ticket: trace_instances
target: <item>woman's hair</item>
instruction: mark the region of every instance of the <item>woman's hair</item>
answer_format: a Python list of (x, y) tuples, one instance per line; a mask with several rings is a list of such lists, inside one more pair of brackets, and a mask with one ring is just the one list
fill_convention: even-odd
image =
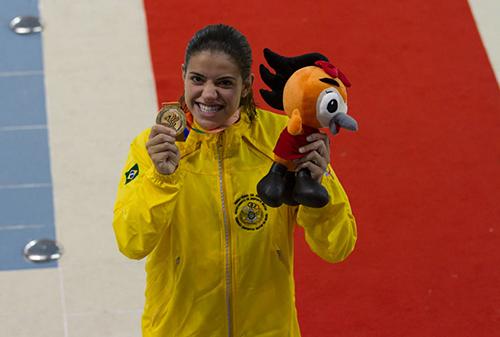
[[(237, 65), (245, 82), (251, 76), (252, 56), (252, 52), (249, 44), (245, 36), (233, 27), (222, 24), (216, 24), (214, 25), (209, 25), (196, 32), (189, 42), (186, 49), (184, 63), (186, 68), (192, 56), (202, 51), (221, 52), (231, 57)], [(240, 105), (251, 121), (256, 117), (256, 106), (253, 97), (252, 88), (246, 96), (241, 98)]]

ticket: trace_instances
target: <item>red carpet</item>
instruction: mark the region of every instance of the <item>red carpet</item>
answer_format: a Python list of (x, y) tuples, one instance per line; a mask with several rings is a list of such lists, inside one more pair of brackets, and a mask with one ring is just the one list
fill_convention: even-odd
[[(500, 198), (500, 97), (498, 87), (466, 1), (341, 1), (296, 2), (292, 1), (175, 1), (145, 0), (151, 49), (159, 102), (177, 98), (182, 91), (181, 70), (185, 45), (195, 31), (208, 23), (222, 22), (233, 25), (247, 35), (254, 50), (254, 73), (263, 61), (262, 48), (269, 47), (280, 53), (293, 55), (311, 51), (321, 51), (346, 73), (353, 84), (350, 93), (350, 112), (359, 121), (360, 131), (356, 134), (345, 132), (335, 139), (332, 154), (334, 167), (349, 194), (358, 222), (359, 239), (356, 250), (346, 262), (331, 266), (312, 254), (304, 244), (301, 231), (297, 236), (296, 268), (297, 298), (303, 337), (334, 336), (345, 337), (382, 336), (420, 337), (425, 336), (483, 337), (497, 335), (500, 328), (500, 213), (498, 205)], [(255, 88), (263, 87), (258, 78)]]

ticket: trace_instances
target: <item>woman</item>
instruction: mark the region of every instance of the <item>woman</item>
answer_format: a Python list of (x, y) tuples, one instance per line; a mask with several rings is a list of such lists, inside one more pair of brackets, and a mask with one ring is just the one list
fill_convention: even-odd
[(211, 25), (197, 32), (188, 44), (183, 67), (184, 95), (182, 100), (188, 114), (192, 116), (191, 131), (185, 142), (176, 142), (174, 130), (158, 124), (142, 133), (133, 141), (117, 196), (113, 224), (120, 251), (130, 258), (141, 259), (147, 256), (146, 270), (147, 274), (146, 300), (143, 318), (143, 335), (147, 337), (221, 336), (300, 336), (295, 306), (293, 270), (293, 231), (295, 223), (304, 227), (307, 241), (312, 250), (327, 261), (337, 262), (346, 258), (353, 249), (356, 238), (355, 223), (347, 197), (329, 165), (329, 144), (327, 136), (320, 133), (311, 135), (297, 168), (307, 167), (328, 191), (332, 201), (321, 209), (296, 206), (267, 207), (256, 195), (256, 185), (272, 164), (274, 144), (286, 123), (286, 117), (255, 108), (252, 96), (251, 51), (246, 38), (233, 28), (225, 25)]

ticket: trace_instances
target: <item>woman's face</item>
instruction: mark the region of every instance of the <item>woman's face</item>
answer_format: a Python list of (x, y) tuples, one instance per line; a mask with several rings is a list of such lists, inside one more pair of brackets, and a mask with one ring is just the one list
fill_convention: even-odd
[(248, 94), (250, 90), (252, 80), (250, 78), (244, 81), (237, 65), (228, 54), (220, 52), (202, 51), (191, 56), (188, 64), (183, 66), (184, 90), (185, 101), (195, 120), (202, 128), (207, 130), (214, 129), (224, 124), (228, 118), (232, 116), (240, 106), (240, 99)]

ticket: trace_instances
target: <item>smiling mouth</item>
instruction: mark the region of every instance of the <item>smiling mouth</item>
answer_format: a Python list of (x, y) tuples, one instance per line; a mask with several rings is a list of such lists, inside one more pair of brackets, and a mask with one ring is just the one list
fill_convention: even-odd
[(196, 103), (202, 113), (207, 114), (213, 114), (222, 109), (223, 107), (224, 106), (216, 104), (210, 105), (205, 104), (197, 102)]

